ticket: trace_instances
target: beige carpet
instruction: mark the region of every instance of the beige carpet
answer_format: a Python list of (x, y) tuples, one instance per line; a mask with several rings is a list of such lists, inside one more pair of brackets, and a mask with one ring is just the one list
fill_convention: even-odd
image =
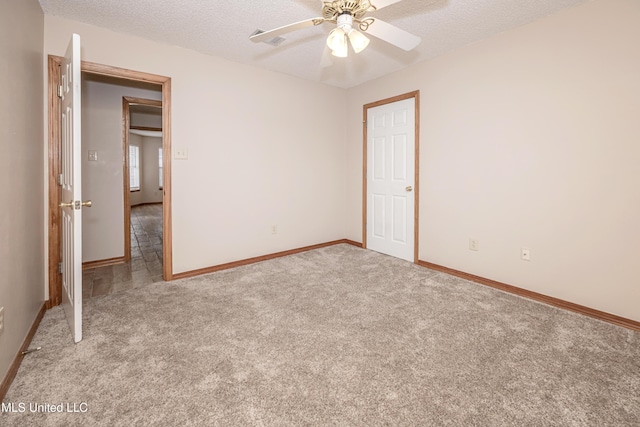
[[(32, 344), (43, 349), (27, 356), (4, 402), (18, 410), (23, 403), (26, 412), (1, 413), (0, 425), (6, 426), (261, 425), (295, 426), (302, 425), (599, 426), (640, 426), (640, 333), (635, 332), (530, 301), (382, 255), (346, 245), (340, 245), (172, 283), (158, 283), (86, 301), (84, 341), (74, 346), (61, 309), (47, 311)], [(30, 405), (66, 403), (84, 412), (30, 413)]]

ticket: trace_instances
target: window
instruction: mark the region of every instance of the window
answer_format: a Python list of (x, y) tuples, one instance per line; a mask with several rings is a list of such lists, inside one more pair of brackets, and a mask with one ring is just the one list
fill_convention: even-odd
[(163, 152), (162, 148), (159, 148), (159, 152), (158, 156), (159, 160), (159, 189), (163, 189)]
[(130, 191), (140, 191), (140, 163), (139, 148), (138, 146), (130, 145), (129, 150), (129, 164), (130, 186)]

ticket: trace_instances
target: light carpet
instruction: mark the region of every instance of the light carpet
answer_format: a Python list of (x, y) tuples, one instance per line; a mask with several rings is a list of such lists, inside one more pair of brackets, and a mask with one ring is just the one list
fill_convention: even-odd
[[(15, 411), (0, 414), (0, 425), (15, 426), (259, 425), (296, 426), (334, 425), (569, 426), (640, 426), (640, 333), (514, 296), (384, 255), (343, 244), (171, 283), (158, 283), (86, 301), (84, 309), (84, 340), (74, 346), (61, 308), (48, 310), (31, 344), (43, 350), (27, 355), (3, 403), (6, 409), (12, 404)], [(62, 405), (67, 413), (31, 412), (35, 404)]]

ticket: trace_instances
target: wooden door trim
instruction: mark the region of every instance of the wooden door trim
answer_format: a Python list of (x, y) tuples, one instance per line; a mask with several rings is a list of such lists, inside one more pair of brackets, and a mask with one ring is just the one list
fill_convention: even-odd
[(138, 126), (130, 125), (130, 130), (135, 130), (152, 131), (156, 132), (160, 131), (161, 133), (162, 129), (163, 128), (154, 127)]
[(130, 123), (130, 109), (131, 105), (142, 105), (158, 107), (162, 108), (162, 101), (131, 97), (124, 96), (122, 101), (123, 105), (122, 111), (123, 135), (123, 177), (124, 209), (124, 258), (125, 262), (130, 261), (131, 257), (131, 227), (130, 180), (128, 179), (130, 170), (129, 145), (129, 131), (133, 128)]
[(129, 176), (130, 170), (129, 141), (130, 117), (130, 104), (127, 100), (127, 97), (123, 97), (122, 103), (123, 105), (122, 109), (123, 133), (122, 141), (123, 147), (123, 203), (124, 211), (123, 215), (124, 219), (124, 258), (125, 262), (130, 261), (131, 257), (131, 233), (130, 226), (131, 220), (130, 216), (131, 212), (130, 203), (130, 180)]
[(60, 101), (57, 95), (57, 87), (61, 78), (61, 69), (62, 57), (48, 55), (48, 62), (48, 172), (48, 208), (49, 212), (48, 231), (48, 265), (49, 299), (47, 308), (61, 304), (61, 276), (59, 272), (58, 265), (61, 259), (60, 248), (61, 224), (59, 204), (61, 200), (60, 188), (58, 181), (61, 165), (60, 161), (61, 141), (61, 129), (59, 120), (60, 114)]
[[(60, 216), (58, 206), (60, 202), (60, 192), (58, 184), (58, 176), (60, 172), (60, 124), (58, 119), (60, 112), (59, 99), (57, 95), (57, 86), (60, 80), (60, 66), (63, 57), (52, 55), (48, 55), (48, 191), (49, 201), (48, 205), (49, 213), (48, 217), (49, 281), (49, 307), (59, 305), (61, 301), (61, 278), (58, 272), (58, 264), (60, 260)], [(161, 85), (162, 90), (162, 102), (163, 153), (171, 153), (171, 78), (163, 76), (116, 67), (81, 61), (81, 72)], [(171, 156), (166, 154), (163, 158), (163, 279), (168, 281), (173, 279), (172, 263), (173, 257), (172, 251), (171, 188)]]
[(367, 248), (367, 171), (368, 150), (367, 147), (367, 125), (368, 109), (408, 99), (414, 98), (415, 127), (414, 128), (415, 135), (414, 182), (414, 263), (419, 262), (419, 247), (418, 243), (419, 229), (419, 154), (420, 140), (419, 136), (420, 126), (420, 92), (419, 90), (388, 98), (363, 105), (363, 180), (362, 203), (363, 207), (362, 212), (362, 247)]

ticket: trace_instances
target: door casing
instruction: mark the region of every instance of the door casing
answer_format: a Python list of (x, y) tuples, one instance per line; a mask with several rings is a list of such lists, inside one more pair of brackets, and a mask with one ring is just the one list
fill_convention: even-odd
[[(58, 176), (60, 172), (61, 132), (59, 118), (60, 110), (60, 101), (57, 95), (57, 87), (60, 81), (62, 57), (49, 54), (48, 59), (48, 197), (48, 255), (49, 298), (47, 302), (47, 308), (61, 304), (61, 276), (57, 269), (61, 258), (60, 247), (61, 234), (59, 206), (61, 193), (58, 183)], [(163, 76), (141, 72), (105, 65), (82, 61), (81, 66), (82, 72), (128, 80), (145, 82), (160, 85), (162, 89), (162, 108), (163, 146), (163, 153), (171, 153), (171, 78)], [(172, 263), (171, 178), (171, 156), (166, 154), (163, 158), (163, 280), (168, 281), (173, 279)]]
[(419, 120), (420, 114), (420, 91), (414, 91), (400, 95), (363, 105), (363, 179), (362, 202), (363, 206), (362, 213), (362, 247), (367, 248), (367, 212), (368, 207), (367, 168), (368, 161), (367, 124), (368, 110), (379, 106), (413, 98), (415, 109), (415, 145), (414, 160), (415, 164), (414, 177), (414, 252), (414, 263), (417, 263), (419, 259), (419, 245), (418, 243), (419, 229), (419, 153), (420, 141), (419, 136), (420, 124)]

